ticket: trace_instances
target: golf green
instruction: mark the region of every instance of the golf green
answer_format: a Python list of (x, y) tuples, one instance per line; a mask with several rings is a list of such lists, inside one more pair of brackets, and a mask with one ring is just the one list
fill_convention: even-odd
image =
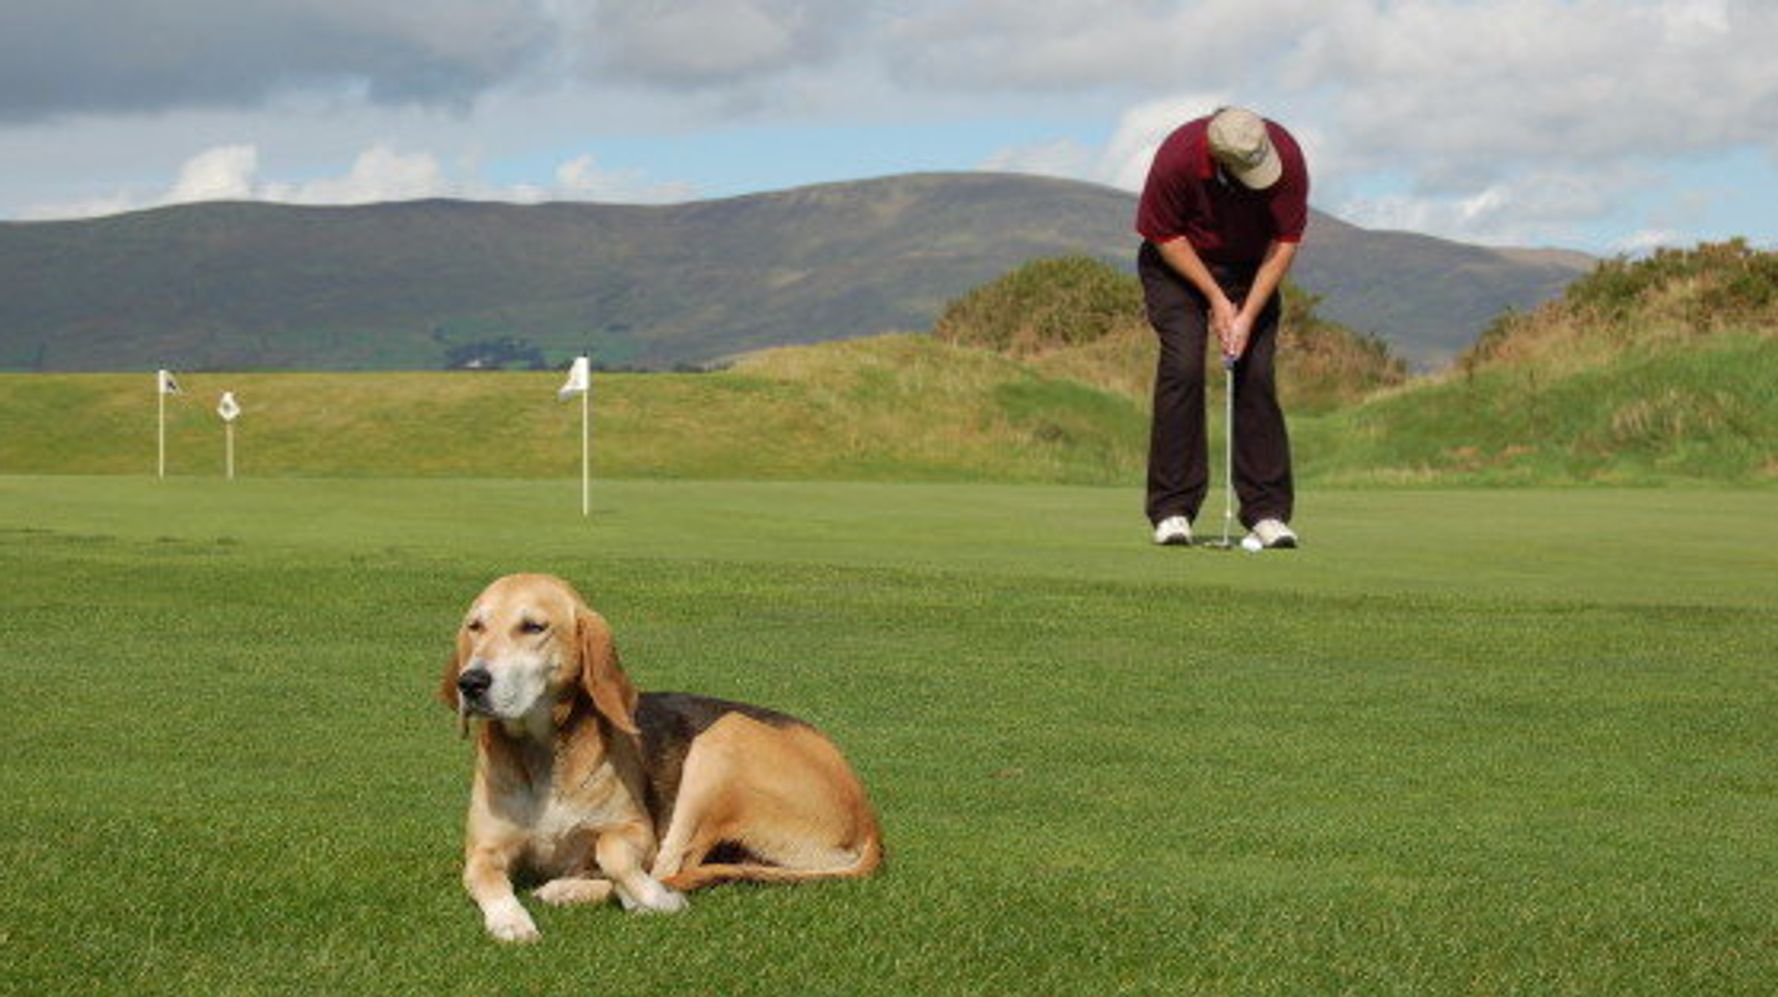
[[(0, 667), (10, 706), (0, 788), (0, 993), (759, 993), (1768, 993), (1778, 989), (1778, 540), (1769, 490), (1315, 491), (1301, 497), (1301, 550), (1258, 554), (1150, 546), (1136, 490), (1035, 486), (657, 482), (595, 482), (592, 517), (581, 519), (575, 482), (0, 477)], [(522, 569), (564, 574), (610, 619), (635, 682), (762, 703), (814, 720), (843, 746), (876, 798), (890, 854), (884, 873), (865, 882), (710, 890), (672, 918), (531, 905), (545, 939), (516, 949), (489, 941), (457, 881), (470, 752), (432, 695), (463, 606), (491, 576)]]

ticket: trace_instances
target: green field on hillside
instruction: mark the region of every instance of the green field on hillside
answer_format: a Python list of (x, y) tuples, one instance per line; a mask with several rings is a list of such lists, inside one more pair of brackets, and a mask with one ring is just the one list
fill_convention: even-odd
[[(1129, 479), (1143, 465), (1133, 441), (1146, 439), (1146, 419), (1137, 403), (982, 352), (907, 334), (770, 352), (727, 371), (705, 374), (596, 374), (593, 400), (596, 475), (616, 477), (1105, 482)], [(244, 410), (237, 427), (237, 465), (240, 475), (546, 477), (579, 475), (580, 405), (555, 401), (562, 373), (483, 373), (181, 374), (183, 394), (168, 401), (168, 468), (171, 475), (217, 475), (223, 471), (223, 425), (213, 411), (221, 390), (233, 390)], [(153, 473), (156, 453), (156, 403), (152, 375), (0, 375), (0, 473)]]
[[(1020, 359), (909, 334), (772, 351), (708, 374), (596, 374), (593, 474), (606, 478), (1029, 482), (1139, 486), (1146, 460), (1151, 343), (1126, 336)], [(1426, 378), (1336, 407), (1305, 407), (1283, 386), (1300, 480), (1340, 485), (1650, 484), (1704, 482), (1769, 485), (1778, 477), (1778, 338), (1725, 332), (1699, 341), (1641, 346), (1588, 366), (1502, 365)], [(237, 465), (243, 478), (306, 476), (572, 477), (579, 472), (579, 405), (555, 402), (560, 373), (183, 374), (185, 394), (168, 400), (168, 468), (174, 476), (216, 477), (223, 472), (223, 429), (213, 410), (220, 391), (233, 389), (245, 410), (237, 427)], [(149, 374), (0, 375), (0, 473), (143, 474), (154, 470), (156, 401)], [(1209, 393), (1213, 447), (1221, 452), (1220, 386)]]
[[(1309, 490), (1301, 503), (1302, 550), (1258, 555), (1149, 546), (1136, 488), (636, 480), (597, 483), (592, 518), (581, 519), (573, 481), (0, 476), (0, 665), (12, 702), (0, 786), (0, 993), (636, 993), (640, 994), (1773, 993), (1778, 970), (1778, 531), (1764, 490)], [(541, 944), (509, 949), (488, 941), (457, 877), (470, 754), (432, 694), (464, 604), (492, 575), (547, 570), (571, 578), (614, 623), (629, 671), (644, 689), (686, 689), (773, 705), (820, 723), (845, 747), (881, 809), (890, 856), (884, 874), (861, 883), (709, 890), (677, 917), (628, 917), (616, 908), (540, 910)]]

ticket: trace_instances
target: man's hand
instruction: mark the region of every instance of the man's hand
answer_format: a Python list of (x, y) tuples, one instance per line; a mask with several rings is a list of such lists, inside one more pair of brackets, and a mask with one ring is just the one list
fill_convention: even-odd
[(1245, 296), (1238, 315), (1230, 321), (1225, 332), (1220, 334), (1225, 357), (1239, 359), (1247, 349), (1254, 325), (1267, 303), (1281, 285), (1293, 262), (1298, 248), (1297, 243), (1285, 243), (1274, 240), (1268, 244), (1267, 250), (1252, 284)]
[(1233, 359), (1238, 359), (1245, 353), (1253, 328), (1253, 318), (1243, 311), (1232, 318), (1221, 337), (1223, 356)]
[(1226, 353), (1229, 333), (1239, 314), (1235, 305), (1229, 298), (1219, 292), (1210, 298), (1209, 324), (1211, 332), (1216, 335)]

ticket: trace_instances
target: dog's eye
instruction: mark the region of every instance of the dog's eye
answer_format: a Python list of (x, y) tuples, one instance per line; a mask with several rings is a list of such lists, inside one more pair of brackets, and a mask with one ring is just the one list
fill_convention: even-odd
[(484, 629), (484, 624), (479, 620), (472, 620), (466, 624), (466, 629), (475, 633), (481, 633)]
[(546, 623), (530, 620), (526, 620), (521, 623), (520, 628), (521, 632), (528, 634), (534, 634), (541, 633), (548, 629), (548, 625)]

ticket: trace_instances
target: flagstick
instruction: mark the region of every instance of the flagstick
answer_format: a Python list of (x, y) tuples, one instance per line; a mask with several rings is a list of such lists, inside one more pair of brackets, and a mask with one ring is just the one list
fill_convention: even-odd
[(162, 384), (157, 380), (158, 417), (157, 422), (157, 478), (164, 479), (165, 473), (165, 401), (166, 393)]
[(233, 422), (225, 422), (226, 442), (226, 453), (227, 479), (231, 481), (235, 478), (234, 464)]
[(583, 445), (582, 490), (582, 507), (583, 517), (590, 516), (590, 403), (591, 387), (589, 378), (588, 388), (581, 393), (582, 401), (583, 426), (582, 441)]

